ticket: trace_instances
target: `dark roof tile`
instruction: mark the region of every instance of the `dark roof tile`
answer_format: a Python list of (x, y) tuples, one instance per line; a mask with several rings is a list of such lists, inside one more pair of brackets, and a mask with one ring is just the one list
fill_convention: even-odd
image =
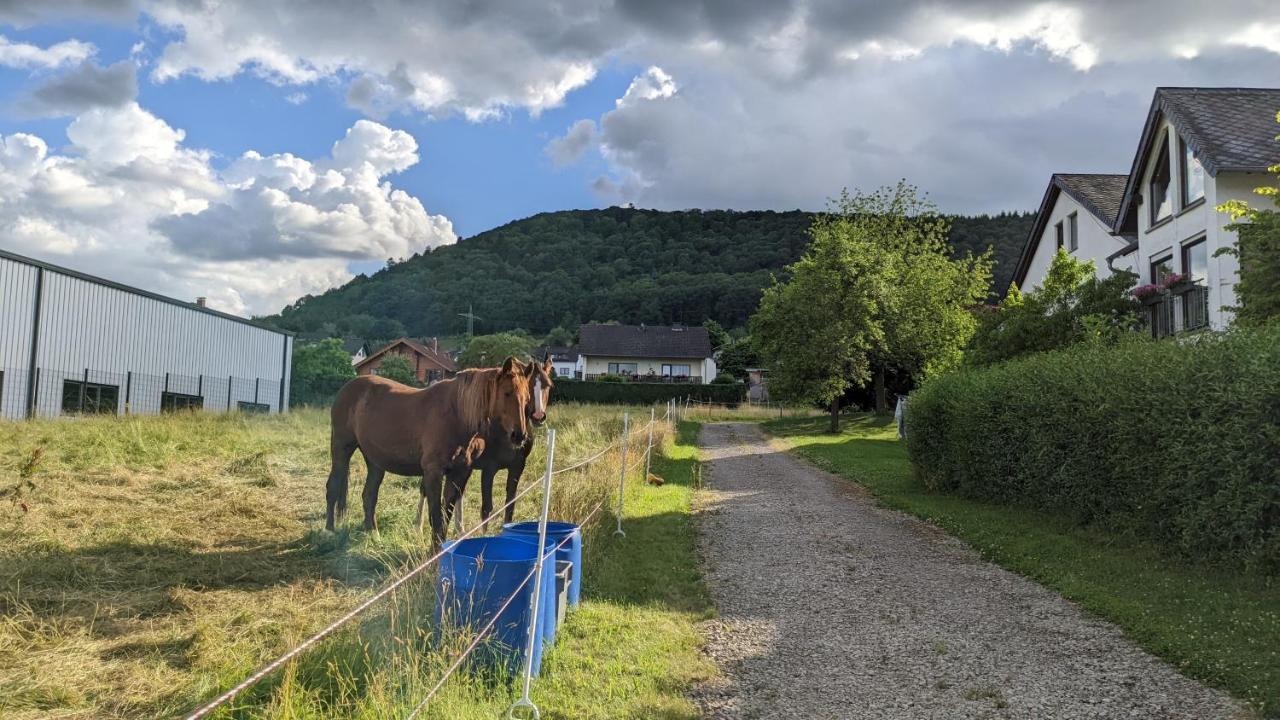
[(706, 358), (712, 355), (710, 339), (706, 329), (700, 326), (647, 326), (588, 324), (581, 326), (578, 350), (582, 355), (595, 356), (650, 358)]
[(1277, 123), (1277, 114), (1280, 110), (1280, 88), (1170, 88), (1158, 88), (1156, 97), (1159, 107), (1178, 131), (1191, 145), (1208, 171), (1215, 175), (1221, 171), (1261, 171), (1280, 162), (1280, 144), (1276, 140), (1280, 127)]

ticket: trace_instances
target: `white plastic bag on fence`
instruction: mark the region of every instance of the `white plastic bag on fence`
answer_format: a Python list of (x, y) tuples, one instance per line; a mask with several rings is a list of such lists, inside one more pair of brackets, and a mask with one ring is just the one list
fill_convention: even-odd
[(894, 416), (898, 431), (898, 435), (900, 439), (906, 439), (905, 418), (905, 409), (907, 401), (907, 396), (903, 395), (898, 395)]

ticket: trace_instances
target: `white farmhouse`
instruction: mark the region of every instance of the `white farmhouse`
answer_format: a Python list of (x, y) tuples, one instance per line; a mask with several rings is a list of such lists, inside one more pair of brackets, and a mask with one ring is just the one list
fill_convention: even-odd
[(708, 332), (704, 327), (679, 325), (667, 326), (587, 324), (580, 327), (577, 370), (585, 380), (593, 380), (602, 375), (623, 375), (638, 381), (708, 383), (715, 379), (717, 370)]
[[(1252, 189), (1268, 182), (1267, 168), (1280, 162), (1276, 115), (1280, 107), (1280, 88), (1157, 88), (1128, 175), (1054, 175), (1013, 278), (1020, 287), (1031, 288), (1040, 284), (1053, 254), (1059, 245), (1083, 259), (1093, 259), (1100, 276), (1121, 268), (1135, 272), (1149, 308), (1152, 333), (1161, 336), (1204, 327), (1223, 328), (1230, 322), (1239, 267), (1235, 257), (1215, 253), (1234, 244), (1236, 235), (1225, 227), (1232, 221), (1214, 208), (1229, 199), (1258, 200)], [(1105, 226), (1109, 214), (1111, 222), (1106, 240), (1092, 219)], [(1076, 228), (1074, 249), (1071, 229), (1074, 212)], [(1124, 178), (1117, 202), (1118, 178)], [(1090, 222), (1081, 219), (1087, 210)]]

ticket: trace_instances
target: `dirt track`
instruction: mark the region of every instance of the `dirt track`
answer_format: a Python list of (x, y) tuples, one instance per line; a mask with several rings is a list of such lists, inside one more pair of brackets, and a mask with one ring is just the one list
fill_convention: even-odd
[(969, 547), (933, 527), (898, 512), (881, 509), (852, 483), (833, 477), (771, 447), (754, 424), (717, 424), (704, 427), (701, 440), (709, 463), (708, 485), (701, 502), (702, 549), (707, 577), (721, 617), (706, 626), (709, 654), (725, 670), (726, 682), (700, 690), (698, 700), (707, 718), (948, 718), (1113, 718), (1202, 720), (1251, 717), (1236, 701), (1183, 676), (1127, 641), (1116, 627), (1091, 617), (1055, 593), (980, 559)]

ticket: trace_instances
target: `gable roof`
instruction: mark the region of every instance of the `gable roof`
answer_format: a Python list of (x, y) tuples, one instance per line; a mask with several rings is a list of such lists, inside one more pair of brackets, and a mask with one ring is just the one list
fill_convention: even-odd
[(1261, 172), (1280, 161), (1280, 144), (1275, 140), (1280, 129), (1275, 119), (1280, 108), (1280, 88), (1207, 88), (1161, 87), (1156, 89), (1131, 169), (1120, 211), (1113, 226), (1118, 230), (1130, 224), (1132, 207), (1147, 160), (1159, 136), (1160, 118), (1167, 118), (1180, 137), (1188, 143), (1209, 175), (1216, 177), (1220, 172)]
[(540, 360), (544, 357), (548, 357), (555, 362), (576, 362), (579, 357), (579, 353), (576, 347), (547, 346), (536, 349), (533, 356), (535, 360)]
[(457, 372), (457, 366), (453, 359), (445, 352), (432, 349), (415, 340), (408, 338), (401, 338), (392, 342), (372, 353), (356, 366), (361, 367), (370, 363), (392, 349), (402, 345), (408, 347), (416, 354), (423, 357), (446, 372)]
[(579, 343), (577, 349), (581, 355), (596, 356), (649, 358), (707, 358), (713, 355), (708, 331), (702, 326), (650, 326), (587, 324), (581, 326)]
[(1119, 213), (1128, 179), (1127, 175), (1111, 174), (1055, 173), (1051, 177), (1027, 240), (1015, 266), (1012, 282), (1022, 286), (1041, 237), (1060, 194), (1065, 192), (1099, 220), (1106, 228), (1112, 228)]
[(342, 340), (344, 349), (349, 355), (354, 355), (362, 349), (367, 353), (368, 349), (366, 342), (362, 339), (358, 338), (345, 338)]

